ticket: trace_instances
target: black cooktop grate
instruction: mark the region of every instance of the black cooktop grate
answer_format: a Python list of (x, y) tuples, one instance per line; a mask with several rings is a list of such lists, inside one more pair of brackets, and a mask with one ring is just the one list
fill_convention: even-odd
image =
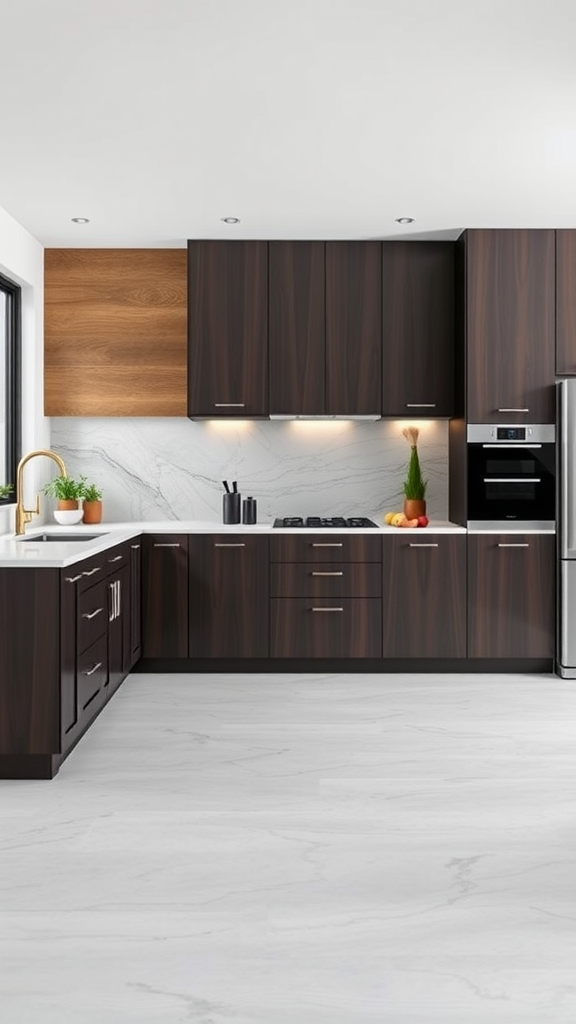
[(319, 528), (336, 529), (359, 528), (378, 528), (376, 523), (365, 517), (325, 517), (312, 516), (308, 517), (292, 517), (278, 518), (274, 521), (273, 528), (308, 528), (315, 529)]

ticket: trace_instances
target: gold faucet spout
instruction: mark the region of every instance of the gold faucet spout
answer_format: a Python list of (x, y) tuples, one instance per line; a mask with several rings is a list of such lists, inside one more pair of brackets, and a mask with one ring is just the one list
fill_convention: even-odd
[(39, 496), (36, 497), (36, 508), (33, 510), (26, 509), (24, 505), (22, 480), (24, 467), (32, 458), (42, 456), (48, 457), (54, 460), (57, 464), (60, 470), (60, 475), (66, 478), (67, 474), (64, 462), (60, 456), (50, 450), (42, 450), (33, 451), (25, 455), (20, 461), (17, 468), (16, 481), (16, 497), (15, 530), (16, 535), (24, 534), (26, 523), (30, 522), (33, 515), (38, 515), (40, 511), (39, 500)]

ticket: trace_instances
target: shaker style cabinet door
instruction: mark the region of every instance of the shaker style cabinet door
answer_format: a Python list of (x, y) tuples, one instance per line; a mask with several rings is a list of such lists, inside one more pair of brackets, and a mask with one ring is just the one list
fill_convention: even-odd
[(556, 235), (556, 318), (556, 374), (561, 375), (576, 374), (576, 230), (557, 230)]
[(553, 658), (555, 647), (555, 537), (551, 535), (525, 534), (468, 535), (468, 657), (476, 658)]
[(268, 415), (268, 243), (259, 241), (189, 241), (188, 246), (188, 416), (201, 418), (228, 417), (263, 417)]
[(555, 423), (555, 236), (553, 230), (471, 230), (466, 233), (466, 303), (467, 419), (472, 423)]
[(269, 556), (268, 537), (246, 534), (235, 534), (190, 536), (190, 601), (189, 634), (190, 657), (212, 658), (267, 657), (269, 652)]
[(321, 241), (270, 241), (269, 246), (269, 334), (270, 414), (317, 415), (325, 413), (325, 377), (326, 369), (325, 346), (325, 243)]
[(380, 415), (382, 399), (381, 386), (382, 334), (382, 247), (380, 242), (348, 241), (326, 242), (326, 413), (339, 415)]
[(396, 241), (382, 243), (382, 291), (383, 313), (382, 342), (383, 402), (382, 411), (384, 416), (433, 418), (454, 416), (455, 388), (454, 347), (455, 249), (454, 242), (411, 242)]
[(187, 658), (188, 652), (188, 535), (165, 534), (161, 535), (145, 535), (142, 539), (142, 653), (145, 658)]
[(466, 536), (434, 534), (421, 530), (407, 536), (383, 538), (383, 654), (385, 658), (409, 657), (416, 658), (446, 658), (466, 656)]

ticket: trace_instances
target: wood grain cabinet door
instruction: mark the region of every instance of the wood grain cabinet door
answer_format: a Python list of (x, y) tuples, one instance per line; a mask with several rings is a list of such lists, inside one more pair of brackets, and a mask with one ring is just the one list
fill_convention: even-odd
[(142, 538), (142, 640), (143, 656), (151, 658), (186, 658), (188, 654), (188, 537), (184, 535), (165, 534), (161, 535), (147, 535)]
[(474, 658), (554, 658), (555, 591), (555, 537), (551, 535), (521, 534), (468, 535), (468, 656)]
[(435, 418), (454, 416), (455, 386), (454, 337), (455, 245), (451, 242), (409, 242), (395, 241), (382, 244), (382, 285), (383, 319), (382, 338), (383, 416)]
[(189, 346), (188, 383), (188, 414), (192, 417), (264, 417), (268, 414), (268, 243), (262, 241), (189, 241), (188, 246), (188, 342)]
[(380, 658), (382, 653), (382, 633), (381, 626), (382, 602), (380, 598), (309, 597), (305, 598), (275, 598), (270, 600), (271, 610), (270, 634), (271, 638), (271, 657), (288, 658)]
[(190, 611), (189, 628), (191, 657), (220, 658), (267, 657), (269, 652), (269, 560), (268, 537), (245, 534), (195, 535), (190, 537)]
[(326, 410), (327, 414), (356, 415), (379, 415), (381, 410), (382, 308), (382, 250), (380, 242), (349, 241), (326, 242)]
[(556, 318), (556, 372), (559, 376), (576, 374), (576, 230), (557, 230), (556, 235)]
[(468, 421), (474, 423), (555, 423), (555, 236), (553, 230), (473, 230), (466, 233), (466, 273), (467, 389)]
[(269, 246), (269, 338), (270, 414), (316, 415), (325, 413), (325, 243), (321, 241), (270, 241)]
[(441, 658), (466, 657), (466, 536), (430, 534), (423, 530), (406, 536), (383, 537), (383, 657)]

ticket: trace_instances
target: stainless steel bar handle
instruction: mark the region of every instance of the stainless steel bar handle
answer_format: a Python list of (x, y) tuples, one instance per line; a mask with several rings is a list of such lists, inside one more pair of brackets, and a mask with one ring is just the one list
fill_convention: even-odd
[(529, 408), (498, 408), (497, 411), (503, 413), (525, 413), (529, 412)]
[(310, 574), (313, 576), (336, 577), (343, 577), (343, 571), (328, 571), (324, 572), (320, 571), (314, 571)]
[(120, 617), (122, 613), (122, 591), (121, 580), (118, 580), (116, 586), (117, 584), (117, 616)]
[(406, 408), (436, 408), (436, 403), (406, 403)]
[(541, 483), (541, 478), (516, 477), (514, 478), (484, 478), (484, 483), (521, 483), (525, 484), (530, 483)]
[(67, 582), (74, 583), (81, 579), (82, 579), (83, 573), (81, 573), (77, 575), (72, 577), (67, 577), (65, 578)]
[(173, 543), (155, 542), (153, 546), (156, 548), (176, 548), (181, 546), (179, 542)]
[(110, 605), (109, 614), (109, 622), (113, 622), (115, 618), (115, 587), (113, 582), (109, 584)]
[(132, 544), (131, 547), (134, 550), (139, 550), (141, 546), (140, 544)]
[(120, 554), (120, 555), (115, 556), (114, 558), (108, 559), (109, 564), (115, 563), (123, 559), (124, 556)]
[(411, 542), (408, 547), (415, 548), (438, 548), (440, 544), (436, 543), (417, 543)]
[(529, 548), (531, 544), (527, 543), (498, 543), (497, 547), (508, 548)]
[(213, 547), (222, 548), (242, 548), (246, 546), (245, 542), (233, 543), (223, 543), (215, 542)]
[(214, 403), (215, 408), (245, 408), (245, 403)]
[(83, 613), (81, 617), (89, 620), (93, 619), (104, 610), (102, 607), (96, 609), (91, 613)]
[(86, 577), (90, 577), (91, 576), (99, 571), (100, 571), (100, 567), (96, 567), (91, 570), (85, 571), (82, 572), (82, 575)]
[(89, 670), (84, 672), (84, 675), (88, 677), (93, 675), (102, 665), (102, 662), (98, 662), (94, 664), (94, 666)]
[(343, 607), (312, 607), (312, 612), (336, 612), (336, 613), (344, 611)]
[(319, 547), (342, 548), (344, 543), (328, 543), (314, 542), (310, 545), (313, 547)]
[(481, 448), (496, 449), (538, 449), (542, 448), (542, 444), (534, 444), (522, 442), (517, 442), (515, 443), (483, 443)]

